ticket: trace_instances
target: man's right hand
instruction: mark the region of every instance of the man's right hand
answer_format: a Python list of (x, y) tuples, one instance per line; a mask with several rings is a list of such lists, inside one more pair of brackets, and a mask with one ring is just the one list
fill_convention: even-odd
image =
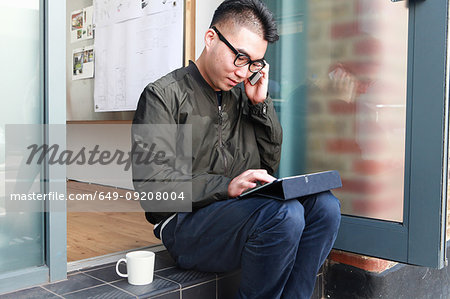
[(231, 199), (238, 196), (248, 189), (253, 188), (257, 186), (256, 182), (258, 181), (264, 184), (276, 180), (276, 178), (268, 174), (265, 169), (250, 169), (245, 171), (241, 174), (233, 179), (230, 183), (228, 187), (228, 194)]

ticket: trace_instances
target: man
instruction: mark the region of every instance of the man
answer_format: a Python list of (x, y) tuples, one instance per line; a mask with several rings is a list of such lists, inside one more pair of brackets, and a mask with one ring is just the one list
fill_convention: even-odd
[[(159, 237), (181, 268), (220, 272), (241, 268), (241, 282), (237, 298), (309, 298), (313, 291), (317, 272), (331, 249), (336, 236), (340, 220), (340, 202), (329, 192), (320, 193), (301, 200), (280, 201), (261, 197), (236, 199), (242, 192), (261, 183), (267, 183), (275, 179), (272, 175), (278, 166), (281, 152), (282, 131), (268, 92), (269, 65), (263, 60), (269, 42), (275, 42), (278, 37), (272, 14), (260, 0), (226, 0), (217, 8), (210, 27), (205, 34), (205, 47), (201, 55), (195, 63), (191, 62), (188, 67), (179, 69), (148, 85), (142, 93), (134, 119), (133, 124), (192, 124), (192, 173), (193, 211), (189, 213), (158, 213), (146, 212), (147, 219), (155, 225), (155, 235)], [(148, 184), (158, 175), (171, 172), (168, 168), (152, 169), (133, 164), (133, 178), (136, 191), (150, 191)], [(249, 77), (257, 71), (263, 75), (255, 85), (250, 84)], [(134, 141), (143, 137), (134, 135)], [(245, 88), (237, 86), (242, 81)]]

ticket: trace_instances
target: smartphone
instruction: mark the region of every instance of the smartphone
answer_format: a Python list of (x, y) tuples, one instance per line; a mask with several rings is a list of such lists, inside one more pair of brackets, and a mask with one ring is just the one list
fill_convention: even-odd
[(261, 72), (257, 72), (253, 74), (249, 77), (249, 81), (251, 85), (255, 85), (259, 80), (262, 76)]

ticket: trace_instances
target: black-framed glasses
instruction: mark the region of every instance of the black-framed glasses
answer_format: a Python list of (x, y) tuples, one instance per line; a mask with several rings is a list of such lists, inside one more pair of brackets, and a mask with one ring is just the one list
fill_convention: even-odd
[(266, 63), (265, 63), (264, 59), (252, 60), (251, 60), (249, 56), (243, 53), (241, 53), (233, 47), (219, 31), (215, 26), (210, 27), (218, 34), (219, 39), (227, 45), (233, 52), (236, 56), (234, 60), (234, 65), (238, 67), (242, 67), (249, 64), (249, 68), (250, 72), (255, 73), (263, 69)]

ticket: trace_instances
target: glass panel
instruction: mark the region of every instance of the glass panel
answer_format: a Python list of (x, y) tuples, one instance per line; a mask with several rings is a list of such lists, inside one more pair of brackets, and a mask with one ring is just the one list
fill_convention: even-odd
[[(0, 57), (2, 57), (2, 71), (0, 77), (2, 84), (0, 91), (0, 98), (2, 102), (2, 108), (0, 112), (0, 183), (0, 235), (0, 273), (44, 264), (44, 219), (43, 213), (23, 212), (19, 213), (8, 211), (5, 201), (5, 124), (37, 124), (42, 122), (42, 116), (40, 90), (41, 71), (40, 62), (41, 49), (40, 31), (40, 0), (24, 0), (20, 1), (0, 0), (0, 39), (2, 43), (0, 50)], [(17, 178), (32, 175), (34, 179), (22, 181), (15, 179), (16, 183), (26, 184), (29, 191), (40, 192), (40, 169), (36, 169), (31, 173), (23, 173), (20, 160), (14, 165), (8, 165), (8, 172), (15, 173)]]
[[(445, 241), (447, 245), (450, 240), (450, 135), (449, 128), (447, 128), (447, 150), (446, 148), (447, 156), (447, 186), (446, 200), (447, 198), (446, 206), (447, 210), (445, 211), (446, 219), (446, 230)], [(450, 39), (447, 37), (447, 55), (448, 59), (447, 64), (447, 82), (450, 82), (450, 64), (449, 60), (450, 56)], [(450, 87), (448, 83), (446, 86), (446, 91), (447, 97), (450, 97)], [(450, 20), (447, 18), (447, 33), (450, 29)], [(448, 255), (447, 246), (445, 246), (446, 250), (446, 257), (448, 260)], [(449, 116), (449, 107), (447, 107), (447, 119)], [(448, 8), (448, 13), (450, 16), (450, 5)]]
[[(447, 176), (446, 197), (446, 209), (445, 213), (446, 217), (445, 236), (445, 240), (446, 244), (450, 245), (449, 243), (450, 241), (450, 140), (448, 141), (447, 156), (448, 154), (447, 161)], [(450, 132), (447, 132), (447, 138), (450, 139)], [(446, 255), (448, 259), (448, 254), (446, 250)], [(449, 29), (450, 27), (450, 21), (448, 21), (449, 23)], [(448, 44), (450, 44), (450, 40), (449, 39)]]
[(352, 215), (403, 222), (403, 206), (407, 69), (408, 13), (406, 2), (362, 0), (326, 0), (322, 1), (292, 0), (265, 0), (276, 16), (280, 33), (280, 41), (269, 47), (266, 57), (271, 66), (269, 91), (276, 104), (284, 131), (283, 150), (279, 176), (283, 176), (334, 169), (340, 172), (344, 187), (334, 192), (341, 200), (343, 213)]

